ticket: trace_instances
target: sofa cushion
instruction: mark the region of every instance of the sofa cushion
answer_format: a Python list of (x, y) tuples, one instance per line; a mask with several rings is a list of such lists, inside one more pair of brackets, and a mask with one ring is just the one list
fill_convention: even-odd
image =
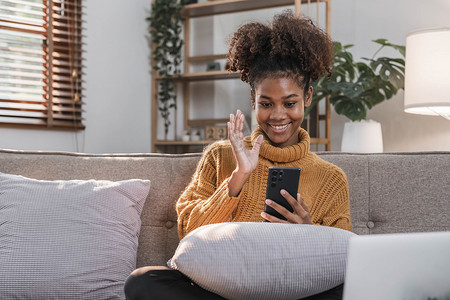
[(19, 176), (0, 173), (0, 282), (2, 299), (124, 299), (123, 285), (130, 272), (135, 268), (140, 226), (140, 215), (150, 187), (150, 181), (135, 179), (120, 181), (71, 180), (67, 181), (42, 181)]
[(198, 228), (182, 239), (172, 259), (168, 261), (169, 266), (182, 272), (203, 288), (229, 299), (297, 299), (325, 291), (343, 283), (346, 263), (348, 240), (356, 234), (340, 229), (314, 225), (270, 224), (272, 223), (224, 223), (208, 225)]

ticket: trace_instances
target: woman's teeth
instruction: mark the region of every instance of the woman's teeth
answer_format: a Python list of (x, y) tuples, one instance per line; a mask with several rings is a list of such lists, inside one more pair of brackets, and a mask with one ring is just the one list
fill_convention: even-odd
[(288, 125), (288, 124), (279, 126), (273, 125), (270, 126), (277, 130), (281, 130), (285, 129)]

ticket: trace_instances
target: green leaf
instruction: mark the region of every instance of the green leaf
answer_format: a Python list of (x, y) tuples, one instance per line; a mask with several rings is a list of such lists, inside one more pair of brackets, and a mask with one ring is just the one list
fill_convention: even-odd
[(405, 63), (403, 59), (398, 59), (392, 58), (382, 57), (371, 62), (371, 67), (375, 70), (379, 68), (378, 72), (382, 79), (391, 83), (398, 89), (404, 89), (404, 73), (405, 69), (404, 67)]
[(405, 57), (406, 47), (403, 45), (399, 45), (393, 44), (388, 42), (387, 39), (376, 39), (378, 40), (373, 40), (373, 42), (377, 43), (383, 46), (386, 46), (391, 47), (395, 49), (400, 52), (403, 57)]
[(337, 114), (343, 115), (347, 117), (351, 120), (353, 121), (362, 120), (366, 118), (367, 110), (364, 104), (360, 102), (352, 101), (352, 100), (345, 97), (340, 97), (340, 99), (336, 99), (336, 103), (334, 105), (335, 110)]

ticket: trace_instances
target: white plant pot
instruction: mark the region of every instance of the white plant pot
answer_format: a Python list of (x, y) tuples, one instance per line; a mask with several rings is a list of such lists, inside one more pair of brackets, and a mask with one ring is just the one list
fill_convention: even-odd
[(381, 123), (371, 120), (363, 120), (361, 121), (348, 122), (344, 124), (344, 128), (341, 147), (341, 152), (368, 153), (379, 153), (383, 152), (383, 144), (381, 127)]

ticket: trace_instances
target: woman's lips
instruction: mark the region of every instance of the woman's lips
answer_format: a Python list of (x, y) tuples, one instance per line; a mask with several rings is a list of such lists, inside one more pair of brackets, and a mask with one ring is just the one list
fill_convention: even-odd
[(275, 125), (269, 124), (270, 127), (274, 132), (279, 133), (283, 132), (288, 128), (291, 123), (287, 123), (289, 124), (279, 125)]

